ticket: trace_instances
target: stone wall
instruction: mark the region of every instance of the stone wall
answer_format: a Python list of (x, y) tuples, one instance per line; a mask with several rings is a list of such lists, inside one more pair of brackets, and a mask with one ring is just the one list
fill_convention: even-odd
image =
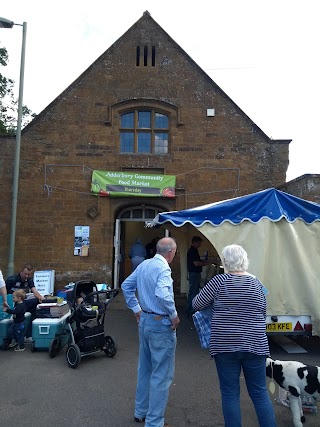
[(295, 179), (285, 183), (279, 186), (278, 189), (285, 192), (301, 198), (307, 200), (317, 203), (320, 203), (320, 174), (305, 174)]

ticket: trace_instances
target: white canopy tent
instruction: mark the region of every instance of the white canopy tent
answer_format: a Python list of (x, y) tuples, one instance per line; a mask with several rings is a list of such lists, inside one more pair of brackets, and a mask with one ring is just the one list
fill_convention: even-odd
[[(196, 228), (199, 232), (203, 234), (220, 254), (226, 245), (235, 243), (244, 247), (248, 254), (250, 261), (249, 271), (260, 279), (269, 291), (268, 298), (268, 314), (274, 316), (287, 315), (292, 316), (311, 315), (314, 333), (320, 336), (320, 205), (293, 196), (275, 189), (268, 189), (260, 192), (187, 210), (172, 212), (161, 213), (152, 221), (151, 226), (165, 224), (166, 228), (170, 223), (175, 229), (172, 234), (177, 238), (179, 246), (185, 255)], [(181, 264), (181, 288), (186, 282), (186, 271)]]

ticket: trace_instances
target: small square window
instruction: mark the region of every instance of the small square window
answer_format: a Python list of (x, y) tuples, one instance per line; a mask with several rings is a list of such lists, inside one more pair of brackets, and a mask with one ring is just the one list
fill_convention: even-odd
[(168, 153), (168, 133), (158, 133), (158, 131), (155, 135), (155, 145), (154, 150), (156, 154), (164, 154)]
[(123, 114), (121, 117), (121, 126), (122, 128), (133, 129), (134, 127), (134, 114), (133, 112), (131, 113)]
[(127, 152), (131, 153), (134, 152), (134, 132), (130, 132), (122, 131), (120, 134), (120, 148), (121, 152)]
[(138, 152), (141, 153), (151, 153), (151, 133), (138, 133)]
[(138, 114), (138, 128), (141, 129), (150, 129), (151, 127), (151, 112), (147, 111), (142, 111), (144, 112), (139, 111)]
[(158, 129), (168, 129), (168, 116), (164, 115), (165, 114), (157, 113), (156, 111), (155, 116), (155, 128)]

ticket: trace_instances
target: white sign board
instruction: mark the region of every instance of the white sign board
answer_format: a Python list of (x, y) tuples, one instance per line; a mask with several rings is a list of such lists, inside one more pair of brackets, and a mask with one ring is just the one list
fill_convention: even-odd
[(33, 281), (34, 279), (34, 284), (37, 290), (42, 296), (47, 295), (52, 295), (54, 291), (54, 285), (55, 271), (53, 270), (46, 270), (42, 271), (35, 271), (34, 274)]

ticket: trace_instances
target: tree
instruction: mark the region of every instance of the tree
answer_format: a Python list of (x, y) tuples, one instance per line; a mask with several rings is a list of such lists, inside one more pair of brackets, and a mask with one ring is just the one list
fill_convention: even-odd
[[(14, 93), (14, 82), (12, 79), (5, 77), (0, 71), (0, 135), (14, 135), (16, 132), (17, 121), (18, 99), (15, 98)], [(22, 128), (25, 126), (36, 116), (27, 106), (23, 105), (22, 110)], [(8, 62), (8, 53), (6, 47), (0, 47), (0, 66), (5, 67)]]

